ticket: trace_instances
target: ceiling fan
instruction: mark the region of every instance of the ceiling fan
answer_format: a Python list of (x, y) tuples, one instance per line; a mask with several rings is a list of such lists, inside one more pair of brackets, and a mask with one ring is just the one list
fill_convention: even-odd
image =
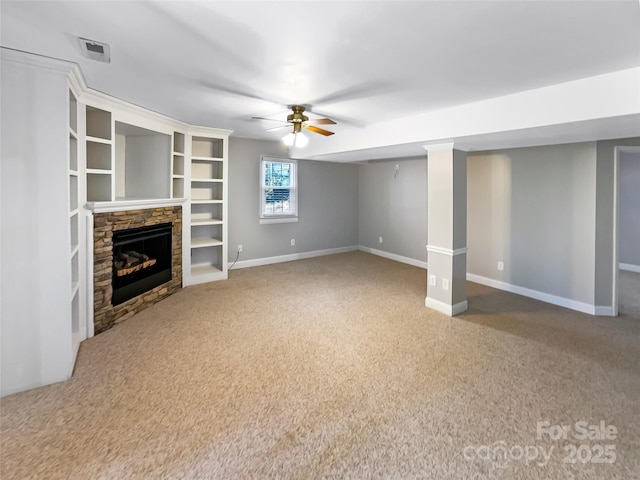
[(252, 119), (276, 121), (286, 124), (268, 129), (266, 131), (272, 131), (293, 126), (293, 134), (295, 135), (301, 132), (301, 129), (304, 128), (308, 130), (325, 136), (329, 136), (335, 133), (313, 125), (334, 125), (337, 123), (329, 118), (311, 119), (304, 114), (306, 107), (302, 105), (291, 105), (289, 108), (294, 112), (286, 116), (286, 121), (262, 117), (252, 117)]

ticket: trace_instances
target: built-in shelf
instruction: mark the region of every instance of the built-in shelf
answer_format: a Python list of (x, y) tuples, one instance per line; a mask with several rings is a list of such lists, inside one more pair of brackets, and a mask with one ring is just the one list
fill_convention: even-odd
[(212, 179), (196, 178), (192, 178), (192, 184), (197, 183), (221, 183), (225, 181), (222, 179)]
[(226, 138), (220, 138), (193, 136), (192, 139), (192, 147), (191, 151), (192, 159), (214, 159), (223, 160), (225, 155), (224, 154)]
[(173, 137), (173, 150), (174, 154), (184, 154), (185, 152), (185, 134), (180, 132), (174, 132)]
[(191, 264), (191, 275), (197, 277), (203, 277), (212, 274), (218, 274), (222, 273), (222, 270), (216, 266), (208, 264)]
[(219, 162), (224, 161), (220, 158), (203, 156), (192, 156), (192, 161), (214, 162)]
[(111, 145), (112, 144), (112, 140), (98, 137), (93, 137), (88, 135), (84, 137), (86, 141), (89, 142), (97, 144)]
[(104, 172), (96, 171), (98, 172), (91, 171), (87, 171), (87, 201), (111, 201), (113, 197), (112, 192), (113, 192), (112, 183), (112, 175)]
[[(81, 324), (82, 312), (82, 306), (85, 305), (84, 294), (85, 288), (84, 284), (85, 275), (83, 271), (84, 252), (81, 245), (81, 236), (83, 232), (84, 220), (80, 214), (80, 208), (84, 201), (83, 183), (79, 175), (85, 163), (79, 161), (79, 104), (73, 90), (69, 87), (68, 94), (68, 166), (69, 222), (69, 253), (70, 281), (70, 297), (68, 333), (73, 337), (78, 337), (78, 343), (86, 337), (86, 325)], [(71, 364), (75, 363), (77, 349), (71, 349)]]
[(192, 217), (191, 224), (193, 226), (197, 226), (216, 225), (222, 225), (223, 221), (219, 219), (193, 219)]
[(180, 198), (184, 197), (184, 178), (178, 177), (174, 177), (172, 180), (172, 195), (170, 195), (174, 198)]
[(107, 111), (91, 106), (86, 106), (86, 134), (87, 140), (98, 141), (103, 140), (107, 140), (109, 141), (113, 139), (113, 129), (111, 112)]
[(69, 97), (68, 101), (69, 105), (69, 115), (68, 122), (69, 130), (77, 133), (78, 127), (78, 102), (76, 97), (73, 92), (69, 89)]
[(69, 171), (78, 171), (78, 142), (76, 133), (70, 130), (69, 139)]
[(220, 246), (224, 243), (220, 240), (212, 238), (192, 238), (191, 245), (192, 248), (197, 248), (217, 246)]
[(226, 263), (225, 258), (227, 254), (226, 235), (227, 221), (226, 217), (227, 195), (226, 191), (227, 147), (228, 136), (215, 136), (193, 135), (191, 139), (189, 170), (187, 177), (191, 203), (190, 222), (190, 277), (188, 283), (199, 283), (217, 279), (226, 278)]

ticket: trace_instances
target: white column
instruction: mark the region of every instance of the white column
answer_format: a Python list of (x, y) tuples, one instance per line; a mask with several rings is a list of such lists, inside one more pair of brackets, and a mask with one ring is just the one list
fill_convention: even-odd
[(428, 155), (428, 274), (426, 306), (450, 316), (456, 315), (468, 309), (466, 294), (466, 259), (467, 245), (466, 240), (467, 176), (466, 153), (455, 149), (453, 143), (425, 145)]

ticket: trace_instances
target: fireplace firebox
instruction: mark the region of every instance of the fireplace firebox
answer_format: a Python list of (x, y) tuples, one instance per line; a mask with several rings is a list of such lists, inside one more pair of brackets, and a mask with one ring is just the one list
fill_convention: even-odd
[(113, 267), (112, 284), (113, 292), (111, 302), (113, 306), (121, 304), (172, 279), (172, 223), (154, 225), (117, 231), (113, 231)]

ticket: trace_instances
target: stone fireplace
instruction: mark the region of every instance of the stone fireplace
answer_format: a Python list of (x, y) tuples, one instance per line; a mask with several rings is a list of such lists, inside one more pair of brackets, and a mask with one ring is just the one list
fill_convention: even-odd
[[(179, 290), (182, 286), (182, 206), (163, 206), (154, 208), (95, 213), (93, 221), (93, 273), (94, 334), (98, 334), (127, 319)], [(171, 275), (164, 278), (169, 280), (120, 303), (113, 301), (114, 278), (117, 274), (114, 264), (114, 232), (145, 227), (158, 226), (169, 223), (171, 230)]]

